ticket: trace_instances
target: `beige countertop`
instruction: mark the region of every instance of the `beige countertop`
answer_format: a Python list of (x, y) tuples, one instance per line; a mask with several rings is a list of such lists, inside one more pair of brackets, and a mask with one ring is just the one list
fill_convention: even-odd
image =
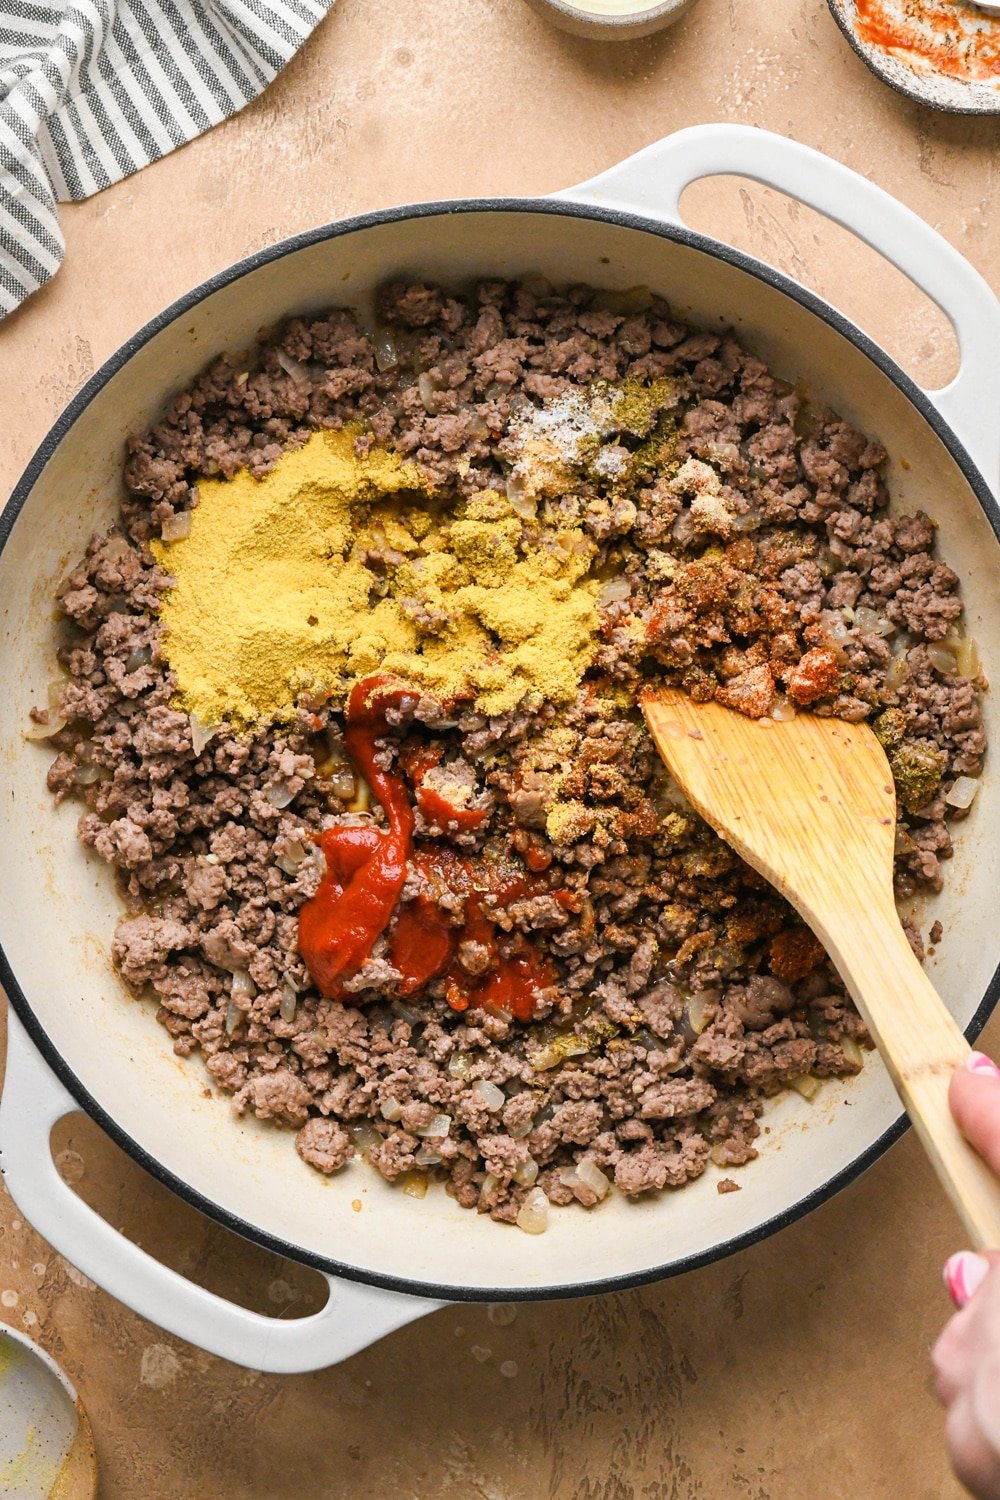
[[(713, 1500), (730, 1495), (751, 1500), (955, 1500), (928, 1378), (927, 1350), (948, 1311), (938, 1270), (961, 1236), (911, 1137), (847, 1191), (790, 1230), (721, 1264), (631, 1295), (510, 1309), (450, 1307), (330, 1371), (287, 1379), (247, 1373), (170, 1338), (97, 1290), (43, 1243), (0, 1192), (0, 1318), (38, 1338), (69, 1370), (92, 1416), (103, 1475), (102, 1500), (257, 1500)], [(702, 0), (674, 32), (614, 48), (558, 35), (517, 0), (341, 0), (272, 89), (242, 114), (171, 157), (83, 204), (63, 208), (68, 257), (56, 280), (0, 328), (0, 492), (6, 493), (56, 414), (81, 383), (139, 324), (204, 277), (277, 238), (345, 214), (407, 200), (485, 193), (541, 193), (577, 182), (683, 124), (739, 118), (822, 148), (884, 185), (939, 228), (1000, 289), (1000, 120), (937, 115), (895, 95), (870, 76), (842, 39), (821, 0)], [(729, 181), (693, 189), (685, 206), (695, 224), (771, 259), (843, 307), (925, 381), (943, 384), (955, 355), (946, 323), (930, 302), (845, 233), (776, 194)], [(178, 1203), (80, 1119), (63, 1124), (55, 1142), (64, 1170), (109, 1218), (173, 1265), (264, 1310), (301, 1311), (315, 1296), (315, 1277), (241, 1243)], [(985, 1038), (1000, 1050), (1000, 1026)]]

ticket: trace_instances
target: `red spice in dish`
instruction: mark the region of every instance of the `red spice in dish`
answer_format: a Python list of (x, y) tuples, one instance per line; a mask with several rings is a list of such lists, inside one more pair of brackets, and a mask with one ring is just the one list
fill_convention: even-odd
[(860, 41), (889, 53), (900, 61), (921, 71), (932, 71), (965, 80), (1000, 83), (1000, 24), (969, 5), (936, 3), (932, 0), (854, 0), (854, 29)]

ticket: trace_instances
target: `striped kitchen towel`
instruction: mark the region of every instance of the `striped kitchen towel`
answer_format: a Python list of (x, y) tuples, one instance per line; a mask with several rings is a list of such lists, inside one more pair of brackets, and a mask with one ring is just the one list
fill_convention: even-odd
[(86, 198), (173, 150), (239, 110), (267, 86), (333, 4), (333, 0), (62, 0), (0, 0), (0, 317), (11, 311), (58, 270), (65, 250), (55, 203)]

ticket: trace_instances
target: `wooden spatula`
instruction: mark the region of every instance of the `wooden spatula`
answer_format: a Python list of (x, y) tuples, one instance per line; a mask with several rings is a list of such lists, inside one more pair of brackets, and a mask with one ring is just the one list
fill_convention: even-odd
[(657, 690), (640, 698), (646, 721), (665, 763), (697, 812), (798, 910), (828, 951), (880, 1051), (924, 1147), (977, 1249), (1000, 1247), (1000, 1185), (955, 1127), (946, 1102), (950, 1075), (967, 1057), (970, 1047), (911, 950), (893, 903), (892, 874), (895, 828), (895, 793), (890, 769), (881, 746), (869, 727), (803, 713), (788, 721), (753, 720), (715, 703), (698, 704), (676, 690)]

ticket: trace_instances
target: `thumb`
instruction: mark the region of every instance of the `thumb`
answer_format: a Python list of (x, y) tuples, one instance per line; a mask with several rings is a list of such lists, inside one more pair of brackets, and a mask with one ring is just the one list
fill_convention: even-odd
[(995, 1173), (1000, 1177), (1000, 1068), (982, 1053), (971, 1052), (963, 1067), (956, 1069), (950, 1082), (949, 1102), (954, 1119), (964, 1135)]

